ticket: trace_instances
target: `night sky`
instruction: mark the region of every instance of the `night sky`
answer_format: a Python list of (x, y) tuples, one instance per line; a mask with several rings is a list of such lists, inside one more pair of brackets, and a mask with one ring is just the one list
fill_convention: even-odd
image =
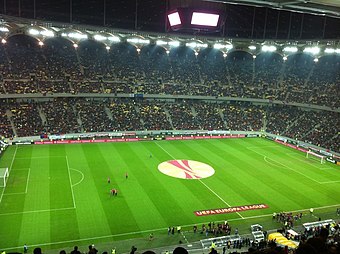
[[(168, 6), (173, 6), (173, 3), (169, 3), (165, 0), (0, 0), (0, 13), (13, 16), (51, 21), (55, 21), (78, 24), (84, 24), (109, 27), (120, 29), (126, 29), (159, 32), (166, 32), (165, 20), (165, 16)], [(340, 39), (340, 19), (314, 15), (282, 11), (266, 8), (235, 5), (226, 5), (226, 22), (225, 29), (218, 34), (218, 36), (233, 38), (264, 39)], [(252, 23), (254, 19), (254, 27)]]

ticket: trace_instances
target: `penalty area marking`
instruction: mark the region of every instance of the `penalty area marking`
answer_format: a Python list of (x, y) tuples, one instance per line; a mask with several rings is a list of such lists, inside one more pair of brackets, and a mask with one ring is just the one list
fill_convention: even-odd
[[(200, 179), (196, 179), (203, 185), (218, 198), (225, 204), (229, 207), (231, 207), (231, 205), (229, 204), (221, 197), (207, 185)], [(160, 146), (157, 141), (155, 144), (159, 147), (172, 158), (175, 159), (175, 157), (173, 156), (161, 146)], [(237, 214), (243, 219), (244, 217), (238, 212), (235, 213)]]
[[(43, 243), (29, 245), (32, 247), (38, 247), (52, 245), (62, 244), (66, 244), (80, 242), (87, 242), (93, 240), (97, 240), (115, 237), (125, 236), (139, 234), (161, 231), (165, 231), (169, 228), (160, 228), (156, 229), (152, 229), (141, 231), (127, 232), (129, 233), (114, 234), (103, 236), (92, 237), (73, 240), (61, 241), (57, 242)], [(271, 217), (272, 213), (270, 214), (265, 214), (256, 216), (252, 216), (244, 217), (240, 218), (228, 219), (228, 221), (236, 221), (252, 219), (258, 218)], [(337, 205), (332, 205), (320, 207), (313, 207), (314, 209), (315, 210), (327, 208), (338, 207), (340, 206), (340, 204), (335, 204)], [(11, 250), (22, 248), (22, 246), (17, 246), (15, 247), (3, 248), (2, 250), (6, 251)], [(304, 209), (292, 211), (286, 211), (289, 212), (295, 213), (298, 212), (304, 212), (308, 211), (309, 213), (310, 208), (306, 209)], [(191, 227), (195, 225), (197, 225), (197, 223), (194, 224), (182, 225), (180, 226), (183, 227)], [(210, 221), (206, 222), (202, 222), (202, 224), (208, 224)], [(216, 223), (220, 222), (224, 222), (222, 221), (216, 221)], [(71, 209), (75, 209), (73, 208), (68, 208)]]
[(73, 184), (72, 183), (72, 187), (73, 187), (79, 184), (84, 180), (84, 176), (83, 172), (82, 172), (79, 170), (72, 168), (69, 169), (77, 172), (80, 173), (82, 177), (77, 183)]
[[(300, 172), (288, 166), (283, 164), (283, 163), (276, 161), (275, 162), (288, 169), (292, 171), (305, 177), (305, 178), (309, 178), (308, 179), (317, 183), (320, 184), (320, 182)], [(264, 156), (262, 157), (267, 157), (267, 156), (254, 150), (250, 149), (248, 149), (258, 154), (259, 155)]]
[[(8, 173), (10, 176), (10, 173), (12, 169), (13, 164), (15, 159), (18, 147), (16, 144), (16, 148), (11, 162)], [(2, 190), (0, 197), (0, 204), (1, 204), (3, 196), (4, 196), (5, 187), (3, 187)]]

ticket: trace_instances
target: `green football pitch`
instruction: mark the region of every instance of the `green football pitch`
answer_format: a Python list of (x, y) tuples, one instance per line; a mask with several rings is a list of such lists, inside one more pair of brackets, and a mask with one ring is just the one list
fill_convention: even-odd
[[(31, 246), (41, 246), (44, 250), (91, 243), (100, 243), (148, 236), (150, 232), (167, 235), (167, 227), (180, 225), (183, 229), (213, 221), (228, 221), (241, 225), (251, 220), (255, 223), (271, 216), (272, 212), (291, 211), (301, 211), (306, 212), (312, 207), (317, 211), (329, 211), (333, 214), (340, 205), (340, 167), (330, 163), (322, 164), (318, 160), (307, 159), (303, 153), (262, 138), (235, 139), (170, 141), (156, 141), (86, 144), (10, 146), (0, 159), (0, 168), (9, 167), (10, 173), (6, 187), (0, 189), (0, 250), (21, 250), (25, 243)], [(205, 163), (213, 168), (214, 172), (210, 177), (199, 179), (182, 179), (167, 175), (159, 171), (158, 164), (171, 160), (190, 160)], [(249, 205), (264, 204), (269, 208), (234, 213), (198, 216), (193, 211)], [(109, 195), (112, 188), (118, 189), (118, 196)]]

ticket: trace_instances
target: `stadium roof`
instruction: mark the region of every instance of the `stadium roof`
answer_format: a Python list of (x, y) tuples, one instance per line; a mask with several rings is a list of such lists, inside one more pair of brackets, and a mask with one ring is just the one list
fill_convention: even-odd
[(265, 7), (282, 10), (292, 11), (311, 14), (322, 15), (338, 18), (340, 18), (340, 0), (205, 0), (203, 1), (216, 2), (220, 2), (232, 4), (239, 4), (252, 6)]

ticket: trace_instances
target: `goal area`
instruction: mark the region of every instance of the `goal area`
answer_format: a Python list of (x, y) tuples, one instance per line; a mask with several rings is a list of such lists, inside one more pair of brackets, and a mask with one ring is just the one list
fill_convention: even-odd
[(7, 180), (9, 176), (9, 169), (7, 168), (0, 168), (0, 187), (6, 187)]
[(306, 154), (306, 158), (309, 159), (315, 160), (321, 163), (322, 164), (324, 164), (326, 161), (326, 156), (321, 155), (311, 151), (308, 151)]

